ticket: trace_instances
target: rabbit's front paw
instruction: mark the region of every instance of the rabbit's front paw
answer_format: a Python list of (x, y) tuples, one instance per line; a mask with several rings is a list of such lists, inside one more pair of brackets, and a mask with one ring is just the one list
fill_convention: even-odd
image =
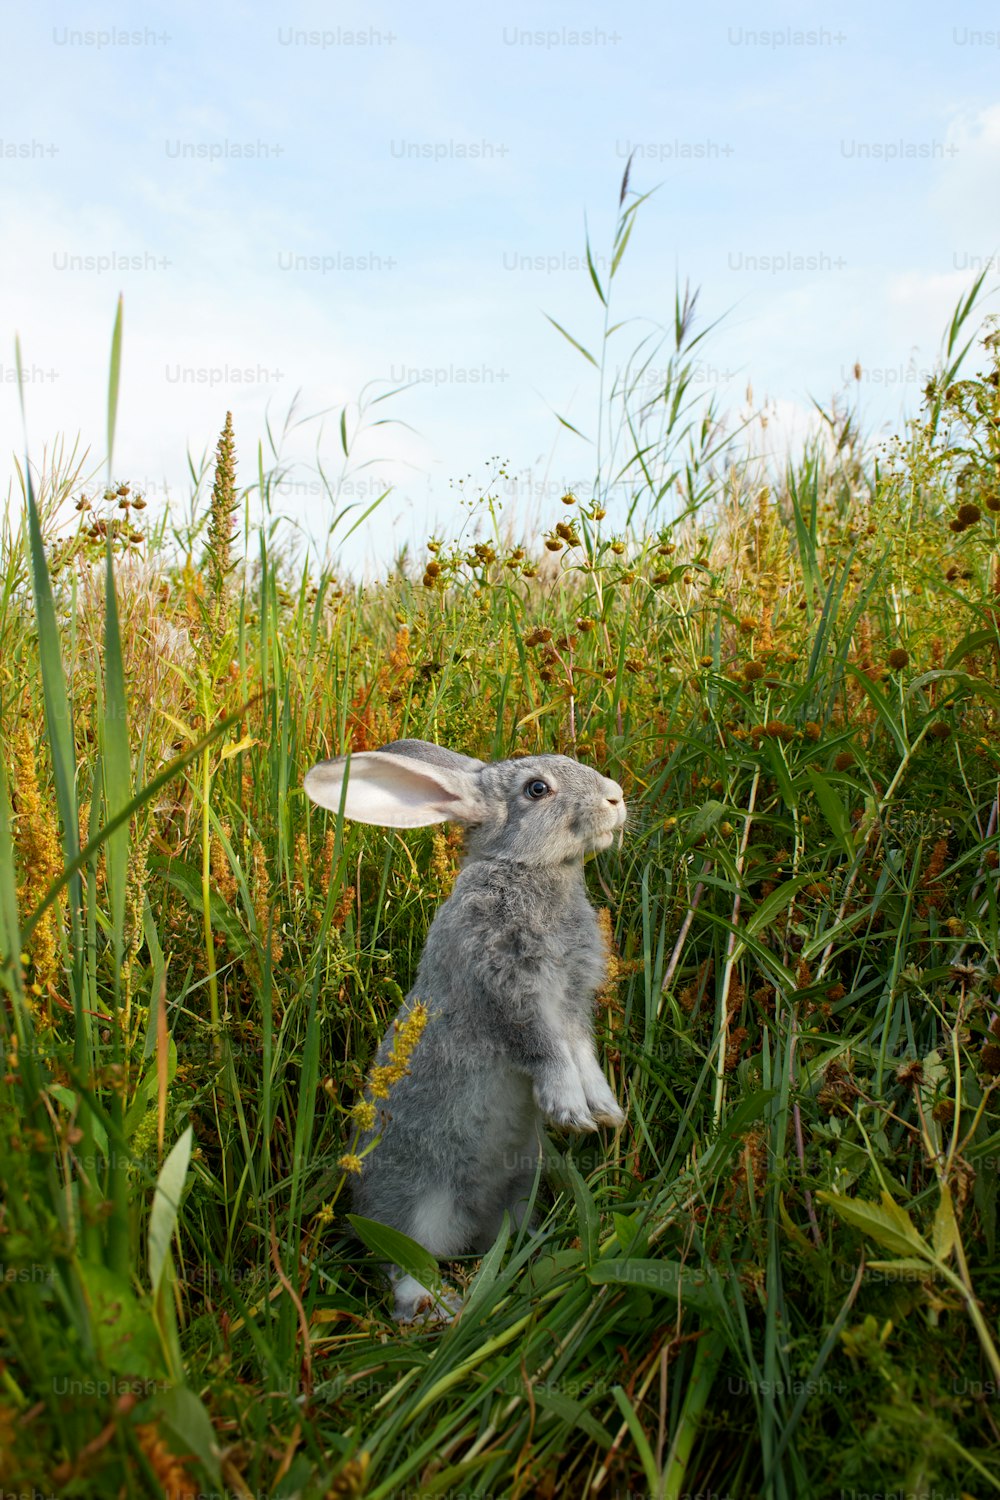
[(536, 1089), (535, 1097), (538, 1107), (545, 1118), (553, 1124), (580, 1131), (593, 1131), (597, 1129), (597, 1124), (589, 1109), (587, 1101), (581, 1089), (569, 1090), (551, 1086)]
[(598, 1074), (596, 1079), (585, 1080), (585, 1089), (588, 1111), (599, 1124), (620, 1128), (625, 1122), (625, 1116), (602, 1075)]
[(604, 1075), (589, 1048), (581, 1048), (576, 1059), (589, 1114), (599, 1123), (617, 1128), (624, 1124), (625, 1117)]
[(462, 1310), (462, 1299), (458, 1292), (445, 1285), (437, 1297), (413, 1277), (404, 1275), (396, 1282), (393, 1315), (396, 1321), (404, 1323), (428, 1323), (449, 1321)]
[(588, 1101), (593, 1117), (599, 1124), (619, 1128), (625, 1123), (625, 1115), (614, 1099), (609, 1097), (608, 1101), (596, 1103)]
[(550, 1109), (545, 1111), (547, 1117), (552, 1124), (576, 1131), (596, 1131), (598, 1127), (596, 1121), (587, 1110), (585, 1104), (577, 1105), (556, 1104)]

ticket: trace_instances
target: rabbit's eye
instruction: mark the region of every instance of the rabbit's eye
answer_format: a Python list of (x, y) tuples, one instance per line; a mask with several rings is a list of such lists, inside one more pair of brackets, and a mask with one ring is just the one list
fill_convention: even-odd
[(548, 784), (544, 780), (536, 778), (528, 782), (524, 788), (525, 795), (532, 800), (539, 800), (547, 795), (551, 790)]

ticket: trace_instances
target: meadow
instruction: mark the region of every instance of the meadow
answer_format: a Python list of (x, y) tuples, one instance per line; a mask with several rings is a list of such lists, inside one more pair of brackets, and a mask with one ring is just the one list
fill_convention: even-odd
[[(975, 283), (957, 308), (918, 416), (891, 440), (867, 441), (849, 400), (834, 402), (804, 452), (766, 475), (695, 392), (702, 338), (695, 298), (678, 290), (672, 324), (620, 356), (610, 297), (639, 205), (622, 208), (607, 282), (591, 267), (600, 335), (574, 342), (598, 383), (592, 490), (552, 499), (540, 536), (514, 534), (490, 486), (471, 498), (460, 527), (365, 583), (297, 554), (276, 507), (281, 461), (240, 479), (228, 419), (189, 524), (178, 528), (112, 468), (96, 483), (66, 449), (24, 467), (0, 537), (0, 1186), (0, 1495), (109, 1497), (696, 1496), (983, 1496), (1000, 1490), (1000, 1269), (996, 1256), (1000, 1051), (997, 885), (1000, 664), (1000, 356)], [(593, 764), (623, 784), (632, 814), (623, 845), (587, 865), (610, 959), (597, 1017), (599, 1053), (628, 1123), (597, 1138), (552, 1132), (536, 1190), (537, 1235), (510, 1229), (485, 1257), (446, 1268), (468, 1291), (462, 1316), (444, 1327), (396, 1327), (378, 1270), (379, 1232), (360, 1242), (348, 1221), (355, 1106), (377, 1042), (411, 981), (427, 928), (459, 865), (462, 841), (447, 827), (394, 834), (343, 822), (308, 803), (301, 778), (316, 759), (405, 736), (435, 740), (485, 758), (554, 749)], [(112, 340), (107, 449), (113, 453), (122, 350), (121, 313)]]

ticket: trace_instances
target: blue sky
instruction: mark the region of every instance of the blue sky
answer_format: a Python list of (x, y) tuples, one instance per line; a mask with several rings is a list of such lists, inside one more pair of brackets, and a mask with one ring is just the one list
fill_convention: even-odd
[[(107, 362), (116, 296), (125, 293), (125, 349), (114, 471), (184, 510), (190, 494), (186, 457), (211, 451), (227, 408), (234, 412), (243, 481), (252, 480), (267, 421), (279, 431), (295, 393), (301, 417), (416, 379), (420, 382), (371, 412), (408, 424), (371, 430), (359, 442), (341, 499), (367, 499), (390, 481), (395, 495), (350, 545), (349, 559), (383, 560), (403, 541), (459, 526), (458, 480), (485, 483), (499, 454), (515, 477), (500, 488), (511, 510), (548, 521), (563, 486), (588, 483), (593, 452), (556, 422), (555, 412), (592, 431), (597, 397), (592, 371), (546, 321), (545, 312), (595, 349), (603, 313), (580, 261), (586, 220), (600, 269), (610, 247), (624, 162), (633, 148), (632, 188), (656, 193), (644, 206), (614, 289), (616, 318), (669, 321), (677, 278), (700, 285), (703, 317), (726, 316), (702, 348), (701, 383), (736, 415), (752, 382), (754, 404), (771, 404), (764, 444), (794, 443), (806, 427), (811, 402), (844, 390), (856, 360), (864, 376), (851, 390), (872, 428), (914, 411), (949, 313), (979, 267), (1000, 248), (1000, 17), (992, 6), (848, 5), (808, 14), (793, 5), (676, 7), (626, 0), (613, 9), (562, 4), (474, 12), (461, 5), (255, 7), (223, 4), (133, 8), (56, 5), (15, 10), (5, 19), (5, 95), (0, 118), (0, 432), (9, 469), (22, 448), (12, 349), (18, 332), (26, 368), (29, 435), (35, 464), (60, 434), (89, 448), (95, 470), (104, 457)], [(331, 514), (311, 466), (341, 476), (335, 418), (295, 425), (282, 446), (294, 469), (281, 504), (308, 535), (322, 540)]]

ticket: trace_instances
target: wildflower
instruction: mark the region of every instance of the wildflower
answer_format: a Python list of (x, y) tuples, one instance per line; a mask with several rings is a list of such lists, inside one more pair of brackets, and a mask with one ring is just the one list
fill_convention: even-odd
[(921, 883), (927, 888), (937, 883), (946, 863), (948, 850), (949, 838), (947, 833), (936, 840)]
[[(23, 877), (18, 890), (21, 909), (30, 911), (40, 900), (62, 869), (58, 832), (53, 814), (42, 795), (35, 756), (36, 735), (27, 723), (22, 723), (15, 734), (14, 751), (16, 802), (16, 843), (22, 857)], [(58, 936), (60, 902), (46, 910), (32, 933), (30, 957), (34, 965), (36, 983), (43, 989), (56, 982), (60, 971)]]
[(372, 1068), (368, 1082), (368, 1088), (371, 1099), (376, 1100), (387, 1099), (389, 1091), (389, 1082), (386, 1076), (388, 1070), (383, 1066), (377, 1065)]
[(907, 651), (902, 648), (895, 648), (889, 652), (887, 660), (889, 667), (893, 670), (903, 670), (908, 664), (910, 659)]
[(957, 518), (963, 527), (968, 527), (978, 522), (981, 518), (981, 510), (975, 503), (965, 503), (960, 506), (957, 513)]
[(765, 675), (765, 668), (759, 661), (749, 661), (743, 665), (742, 673), (744, 678), (747, 682), (757, 681)]
[(186, 1497), (195, 1493), (194, 1481), (190, 1472), (185, 1466), (187, 1459), (176, 1458), (155, 1421), (134, 1425), (131, 1431), (155, 1477), (157, 1491), (173, 1497)]
[(360, 1100), (353, 1107), (351, 1111), (351, 1117), (360, 1130), (367, 1131), (373, 1129), (377, 1120), (377, 1113), (374, 1103), (370, 1100)]
[(839, 753), (834, 760), (834, 766), (836, 770), (841, 771), (845, 770), (853, 764), (855, 759), (853, 752), (845, 750)]
[[(233, 874), (222, 836), (214, 833), (211, 838), (210, 853), (211, 871), (216, 888), (228, 907), (235, 904), (238, 892), (237, 882)], [(231, 842), (232, 830), (228, 820), (221, 820), (221, 831), (227, 840)]]
[(369, 1077), (368, 1090), (371, 1100), (387, 1098), (391, 1087), (408, 1073), (409, 1058), (428, 1020), (427, 1006), (417, 1001), (403, 1021), (394, 1022), (394, 1040), (386, 1063), (374, 1066)]
[(932, 1117), (936, 1122), (945, 1126), (950, 1125), (954, 1117), (954, 1101), (949, 1098), (943, 1098), (936, 1103), (931, 1111)]
[(901, 1084), (919, 1083), (923, 1082), (923, 1062), (919, 1059), (911, 1059), (900, 1066), (896, 1071), (896, 1078)]
[(355, 1154), (347, 1153), (339, 1158), (338, 1163), (338, 1167), (345, 1172), (360, 1175), (362, 1171), (362, 1165), (361, 1158)]
[[(330, 915), (330, 925), (336, 933), (340, 931), (354, 908), (354, 899), (357, 892), (352, 885), (345, 885), (340, 893), (340, 898)], [(327, 868), (330, 863), (327, 858)]]
[(213, 606), (213, 629), (218, 630), (226, 614), (228, 603), (228, 577), (232, 568), (231, 553), (234, 530), (234, 513), (237, 502), (235, 488), (235, 447), (231, 413), (227, 413), (224, 427), (217, 446), (216, 465), (207, 535), (207, 569)]
[(857, 1095), (857, 1088), (846, 1069), (835, 1061), (824, 1067), (822, 1075), (823, 1082), (817, 1096), (818, 1105), (827, 1113), (833, 1114), (849, 1109), (850, 1100)]
[(273, 966), (280, 962), (283, 952), (283, 948), (279, 935), (280, 928), (275, 911), (266, 857), (263, 846), (255, 841), (252, 852), (253, 872), (253, 902), (258, 934), (265, 942), (270, 931), (271, 959)]
[(366, 1477), (370, 1462), (370, 1454), (366, 1451), (362, 1450), (342, 1467), (334, 1478), (327, 1492), (329, 1500), (354, 1500), (366, 1492)]
[(803, 734), (810, 740), (815, 741), (821, 739), (822, 730), (820, 725), (817, 722), (809, 720), (803, 726)]

